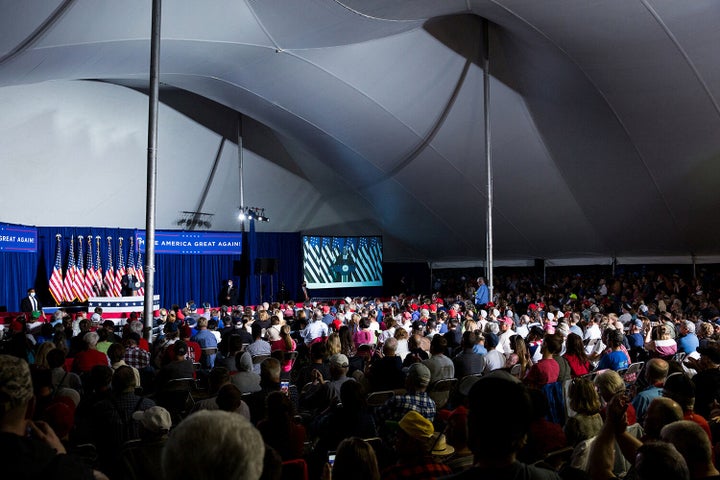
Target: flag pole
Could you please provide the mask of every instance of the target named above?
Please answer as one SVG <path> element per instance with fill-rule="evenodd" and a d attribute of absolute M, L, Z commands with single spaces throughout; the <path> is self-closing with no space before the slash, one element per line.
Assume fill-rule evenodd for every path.
<path fill-rule="evenodd" d="M 153 305 L 155 270 L 155 228 L 157 173 L 157 140 L 159 89 L 159 70 L 161 27 L 161 0 L 152 0 L 152 6 L 149 99 L 147 166 L 146 217 L 145 272 L 144 318 L 146 329 L 146 337 L 150 342 L 153 323 Z"/>

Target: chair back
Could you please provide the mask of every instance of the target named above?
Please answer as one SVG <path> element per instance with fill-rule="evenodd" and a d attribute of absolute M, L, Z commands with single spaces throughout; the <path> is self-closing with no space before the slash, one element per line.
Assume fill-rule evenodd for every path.
<path fill-rule="evenodd" d="M 371 392 L 367 397 L 367 405 L 370 407 L 377 407 L 383 405 L 386 401 L 395 396 L 395 392 L 392 390 L 383 391 Z"/>
<path fill-rule="evenodd" d="M 282 462 L 281 480 L 308 480 L 309 477 L 307 464 L 304 459 L 295 459 Z"/>

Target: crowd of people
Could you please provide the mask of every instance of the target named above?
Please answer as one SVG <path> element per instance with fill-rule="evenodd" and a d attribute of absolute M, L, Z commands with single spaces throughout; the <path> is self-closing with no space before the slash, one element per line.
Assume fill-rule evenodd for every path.
<path fill-rule="evenodd" d="M 492 293 L 482 277 L 456 282 L 429 295 L 403 295 L 387 298 L 352 298 L 197 309 L 193 303 L 160 310 L 150 330 L 135 313 L 119 324 L 96 311 L 91 316 L 56 311 L 51 321 L 30 332 L 26 317 L 18 317 L 4 327 L 0 358 L 0 468 L 12 478 L 196 478 L 299 479 L 501 478 L 506 479 L 585 478 L 718 478 L 713 439 L 720 439 L 720 316 L 717 285 L 708 277 L 685 281 L 678 275 L 560 276 L 545 283 L 527 274 L 500 276 Z"/>

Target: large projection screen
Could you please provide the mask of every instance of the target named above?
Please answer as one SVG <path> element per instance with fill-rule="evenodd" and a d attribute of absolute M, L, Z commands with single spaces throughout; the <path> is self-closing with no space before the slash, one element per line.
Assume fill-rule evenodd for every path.
<path fill-rule="evenodd" d="M 303 236 L 303 265 L 304 279 L 310 289 L 316 289 L 346 287 L 367 287 L 382 286 L 382 236 L 355 236 L 351 237 L 335 236 Z"/>

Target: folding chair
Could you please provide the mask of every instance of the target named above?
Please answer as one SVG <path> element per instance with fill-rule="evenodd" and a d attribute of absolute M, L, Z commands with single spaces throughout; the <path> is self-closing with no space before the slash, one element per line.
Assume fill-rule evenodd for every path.
<path fill-rule="evenodd" d="M 635 384 L 638 378 L 639 374 L 642 370 L 645 362 L 637 362 L 631 364 L 622 376 L 627 388 Z"/>
<path fill-rule="evenodd" d="M 383 405 L 386 401 L 395 396 L 395 392 L 392 390 L 385 391 L 372 392 L 368 395 L 366 400 L 368 407 L 377 407 Z"/>

